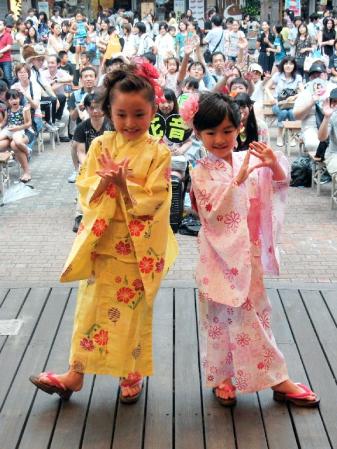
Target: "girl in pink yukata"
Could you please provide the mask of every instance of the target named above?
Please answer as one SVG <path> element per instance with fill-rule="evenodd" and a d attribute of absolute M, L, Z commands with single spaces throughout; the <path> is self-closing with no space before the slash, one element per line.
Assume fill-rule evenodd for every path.
<path fill-rule="evenodd" d="M 201 359 L 205 374 L 207 386 L 212 387 L 215 396 L 223 406 L 233 406 L 236 402 L 236 392 L 245 393 L 254 392 L 271 387 L 276 401 L 290 402 L 303 407 L 318 406 L 319 397 L 305 385 L 293 382 L 288 375 L 287 366 L 283 355 L 277 346 L 271 328 L 271 306 L 265 291 L 263 277 L 264 273 L 278 274 L 279 266 L 276 248 L 277 234 L 282 223 L 289 179 L 289 166 L 286 158 L 280 153 L 275 152 L 263 142 L 252 142 L 246 152 L 233 152 L 240 129 L 240 112 L 238 106 L 226 95 L 219 93 L 204 93 L 200 97 L 195 96 L 186 101 L 180 111 L 186 123 L 192 124 L 198 138 L 202 141 L 207 154 L 192 171 L 192 200 L 198 212 L 202 226 L 198 236 L 200 256 L 196 271 L 196 280 L 199 287 L 201 343 Z"/>

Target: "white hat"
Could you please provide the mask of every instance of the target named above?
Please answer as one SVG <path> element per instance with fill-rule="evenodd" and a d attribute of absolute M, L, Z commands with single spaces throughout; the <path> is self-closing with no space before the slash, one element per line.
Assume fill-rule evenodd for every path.
<path fill-rule="evenodd" d="M 257 71 L 261 73 L 262 75 L 263 73 L 263 69 L 260 65 L 256 63 L 252 63 L 249 67 L 249 71 L 251 72 L 253 71 Z"/>

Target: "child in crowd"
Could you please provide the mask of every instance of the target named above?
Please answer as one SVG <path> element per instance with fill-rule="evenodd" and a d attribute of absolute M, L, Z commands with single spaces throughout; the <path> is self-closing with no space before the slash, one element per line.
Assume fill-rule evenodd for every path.
<path fill-rule="evenodd" d="M 61 277 L 62 283 L 81 279 L 70 354 L 70 368 L 63 374 L 44 373 L 29 378 L 38 388 L 50 394 L 57 393 L 62 399 L 69 399 L 72 393 L 81 389 L 85 373 L 105 374 L 120 377 L 120 400 L 125 403 L 136 402 L 143 389 L 143 378 L 152 374 L 152 325 L 153 303 L 165 271 L 172 263 L 177 252 L 176 243 L 169 225 L 171 199 L 170 178 L 171 157 L 167 147 L 150 136 L 148 130 L 156 109 L 156 101 L 160 101 L 162 94 L 156 80 L 160 74 L 149 64 L 143 63 L 114 71 L 105 79 L 105 96 L 103 102 L 103 111 L 112 119 L 116 132 L 107 132 L 93 141 L 78 178 L 77 183 L 84 216 L 71 252 Z"/>
<path fill-rule="evenodd" d="M 15 156 L 22 168 L 23 174 L 20 179 L 21 182 L 26 183 L 30 181 L 31 177 L 29 163 L 28 161 L 31 153 L 31 150 L 28 145 L 32 143 L 34 139 L 34 132 L 32 128 L 32 122 L 30 109 L 30 105 L 23 106 L 20 104 L 21 98 L 20 92 L 14 89 L 11 89 L 6 92 L 6 100 L 8 105 L 7 116 L 3 122 L 4 126 L 0 132 L 0 146 L 4 146 L 9 147 L 14 150 Z"/>
<path fill-rule="evenodd" d="M 273 388 L 275 400 L 294 404 L 303 407 L 317 406 L 319 402 L 318 396 L 305 385 L 295 383 L 289 379 L 286 362 L 283 355 L 277 346 L 271 328 L 271 308 L 263 282 L 263 272 L 277 274 L 279 270 L 276 247 L 277 231 L 281 227 L 289 179 L 287 159 L 281 154 L 277 154 L 266 144 L 252 141 L 248 151 L 233 153 L 240 128 L 241 117 L 238 106 L 228 97 L 220 93 L 204 93 L 198 98 L 193 97 L 179 110 L 185 121 L 192 123 L 196 133 L 208 153 L 191 172 L 193 196 L 202 226 L 199 235 L 200 258 L 196 269 L 196 278 L 199 289 L 201 341 L 201 362 L 204 367 L 207 385 L 212 388 L 215 396 L 223 406 L 233 406 L 236 402 L 236 391 L 242 393 L 255 392 L 267 388 Z"/>

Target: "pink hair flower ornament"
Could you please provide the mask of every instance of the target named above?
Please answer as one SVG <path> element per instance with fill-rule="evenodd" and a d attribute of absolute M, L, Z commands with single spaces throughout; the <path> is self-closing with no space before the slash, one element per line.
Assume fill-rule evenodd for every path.
<path fill-rule="evenodd" d="M 185 123 L 189 128 L 193 128 L 193 121 L 194 117 L 198 111 L 199 109 L 199 96 L 195 94 L 191 94 L 187 100 L 182 104 L 179 110 L 180 115 Z"/>

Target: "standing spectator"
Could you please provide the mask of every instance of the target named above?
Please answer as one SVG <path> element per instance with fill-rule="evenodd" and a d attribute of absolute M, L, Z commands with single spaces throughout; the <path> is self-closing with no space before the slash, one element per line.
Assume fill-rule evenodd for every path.
<path fill-rule="evenodd" d="M 47 49 L 48 55 L 58 55 L 59 52 L 64 49 L 64 42 L 61 37 L 61 34 L 62 30 L 60 25 L 56 23 L 52 23 L 51 28 L 51 33 L 48 40 Z"/>
<path fill-rule="evenodd" d="M 289 43 L 291 48 L 291 56 L 295 56 L 295 51 L 294 46 L 296 38 L 298 34 L 298 29 L 299 27 L 302 23 L 303 22 L 302 17 L 298 16 L 296 16 L 295 18 L 294 16 L 294 21 L 293 26 L 290 30 L 290 32 L 288 38 Z"/>
<path fill-rule="evenodd" d="M 270 52 L 269 49 L 273 49 L 274 39 L 275 39 L 274 35 L 270 31 L 270 27 L 268 22 L 264 21 L 262 24 L 262 32 L 258 38 L 256 44 L 256 48 L 260 51 L 258 59 L 258 64 L 263 68 L 264 72 L 271 73 L 274 62 L 274 53 Z"/>
<path fill-rule="evenodd" d="M 239 22 L 235 19 L 232 24 L 232 29 L 225 37 L 230 40 L 226 46 L 228 50 L 227 51 L 227 55 L 229 59 L 235 62 L 238 60 L 238 62 L 243 62 L 243 54 L 244 50 L 248 47 L 248 42 L 243 32 L 239 30 Z"/>
<path fill-rule="evenodd" d="M 155 40 L 155 52 L 157 55 L 157 66 L 160 67 L 167 58 L 175 56 L 174 40 L 168 31 L 168 25 L 164 22 L 159 23 L 159 34 Z"/>
<path fill-rule="evenodd" d="M 329 59 L 329 63 L 332 58 L 333 54 L 334 44 L 336 37 L 336 32 L 335 28 L 334 19 L 330 17 L 326 17 L 323 22 L 323 30 L 319 33 L 318 37 L 318 41 L 321 48 L 322 54 L 327 55 Z"/>
<path fill-rule="evenodd" d="M 210 30 L 212 29 L 213 25 L 211 19 L 212 21 L 212 17 L 216 14 L 216 12 L 215 8 L 212 8 L 207 11 L 207 17 L 204 23 L 204 33 L 207 35 Z"/>
<path fill-rule="evenodd" d="M 19 45 L 20 57 L 20 62 L 23 62 L 24 60 L 22 56 L 22 52 L 25 42 L 27 36 L 26 27 L 25 23 L 23 21 L 19 20 L 16 22 L 16 26 L 17 32 L 15 35 L 15 42 Z"/>
<path fill-rule="evenodd" d="M 204 43 L 207 43 L 209 51 L 212 53 L 216 51 L 219 52 L 224 53 L 224 39 L 225 35 L 224 30 L 222 26 L 222 18 L 218 15 L 214 14 L 211 20 L 212 25 L 212 29 L 208 32 L 204 39 Z"/>
<path fill-rule="evenodd" d="M 30 8 L 28 11 L 28 14 L 26 20 L 25 18 L 25 23 L 28 20 L 30 20 L 37 29 L 38 25 L 38 19 L 36 15 L 36 10 L 34 8 Z"/>
<path fill-rule="evenodd" d="M 133 57 L 136 53 L 136 38 L 134 34 L 132 32 L 132 26 L 128 23 L 129 24 L 124 24 L 122 28 L 123 30 L 124 45 L 123 47 L 122 54 L 127 58 L 129 58 Z"/>
<path fill-rule="evenodd" d="M 11 53 L 13 42 L 13 40 L 10 33 L 6 30 L 4 21 L 0 19 L 0 67 L 2 70 L 4 75 L 4 79 L 7 83 L 9 87 L 12 82 L 12 58 Z"/>
<path fill-rule="evenodd" d="M 137 55 L 140 56 L 144 55 L 144 54 L 149 52 L 153 52 L 154 45 L 154 41 L 153 40 L 146 31 L 146 27 L 144 23 L 143 22 L 139 22 L 135 24 L 134 28 L 136 33 L 138 37 L 137 46 Z"/>
<path fill-rule="evenodd" d="M 56 23 L 61 26 L 63 21 L 62 16 L 61 18 L 60 13 L 61 11 L 59 7 L 55 7 L 53 10 L 53 14 L 50 20 L 55 23 Z"/>
<path fill-rule="evenodd" d="M 318 41 L 318 37 L 320 30 L 320 28 L 319 17 L 317 13 L 312 13 L 310 16 L 310 22 L 308 25 L 308 29 L 310 37 L 316 42 Z"/>
<path fill-rule="evenodd" d="M 314 48 L 313 44 L 312 39 L 309 34 L 307 25 L 303 22 L 298 29 L 298 34 L 295 40 L 295 58 L 297 66 L 298 71 L 303 77 L 304 73 L 304 62 L 306 57 L 310 55 Z"/>
<path fill-rule="evenodd" d="M 179 26 L 179 30 L 176 36 L 176 50 L 179 60 L 180 58 L 181 61 L 184 56 L 184 46 L 185 48 L 188 33 L 187 30 L 187 23 L 184 21 L 180 21 Z"/>
<path fill-rule="evenodd" d="M 39 20 L 38 28 L 39 40 L 45 44 L 48 42 L 49 30 L 48 24 L 48 20 L 47 16 L 45 12 L 41 12 L 40 11 L 38 20 Z"/>
<path fill-rule="evenodd" d="M 283 28 L 282 25 L 275 25 L 273 29 L 274 33 L 275 33 L 274 48 L 269 48 L 269 51 L 274 53 L 274 61 L 275 65 L 274 69 L 276 69 L 286 55 L 286 53 L 283 40 L 282 33 Z"/>

